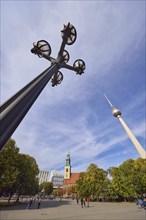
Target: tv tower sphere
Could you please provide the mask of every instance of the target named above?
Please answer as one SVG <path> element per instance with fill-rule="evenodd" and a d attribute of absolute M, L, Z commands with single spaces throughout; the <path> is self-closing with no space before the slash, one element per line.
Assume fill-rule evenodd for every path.
<path fill-rule="evenodd" d="M 121 111 L 114 106 L 112 106 L 112 113 L 114 117 L 117 117 L 122 115 Z"/>

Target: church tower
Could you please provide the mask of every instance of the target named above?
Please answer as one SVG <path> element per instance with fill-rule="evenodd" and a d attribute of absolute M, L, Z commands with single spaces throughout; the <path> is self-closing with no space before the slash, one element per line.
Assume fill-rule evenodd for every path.
<path fill-rule="evenodd" d="M 64 179 L 70 179 L 71 175 L 71 166 L 70 153 L 68 153 L 66 159 L 66 163 L 64 171 Z"/>

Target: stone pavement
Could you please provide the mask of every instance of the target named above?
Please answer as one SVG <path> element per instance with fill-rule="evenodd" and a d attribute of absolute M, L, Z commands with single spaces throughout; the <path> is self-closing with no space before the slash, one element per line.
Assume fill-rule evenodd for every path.
<path fill-rule="evenodd" d="M 0 215 L 0 220 L 55 220 L 95 220 L 93 219 L 102 220 L 146 220 L 146 210 L 143 209 L 139 210 L 137 205 L 134 203 L 112 203 L 104 202 L 106 203 L 100 202 L 92 202 L 91 201 L 89 209 L 88 207 L 81 208 L 81 205 L 77 204 L 75 200 L 67 200 L 63 199 L 60 203 L 60 201 L 56 199 L 57 200 L 42 200 L 40 209 L 37 209 L 37 202 L 34 202 L 31 207 L 30 210 L 26 210 L 27 204 L 18 205 L 5 208 L 1 208 Z"/>

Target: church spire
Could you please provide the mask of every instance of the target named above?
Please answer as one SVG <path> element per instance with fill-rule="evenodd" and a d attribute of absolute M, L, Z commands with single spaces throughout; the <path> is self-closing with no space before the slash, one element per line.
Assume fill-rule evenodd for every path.
<path fill-rule="evenodd" d="M 69 151 L 66 157 L 66 163 L 64 171 L 64 179 L 70 179 L 71 175 L 71 163 L 70 154 Z"/>
<path fill-rule="evenodd" d="M 66 157 L 66 166 L 70 166 L 70 162 L 71 162 L 70 158 L 70 154 L 69 151 Z"/>

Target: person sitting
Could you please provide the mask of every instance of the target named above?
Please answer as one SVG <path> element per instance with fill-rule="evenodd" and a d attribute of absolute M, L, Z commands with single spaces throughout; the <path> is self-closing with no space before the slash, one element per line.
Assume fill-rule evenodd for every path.
<path fill-rule="evenodd" d="M 144 207 L 143 200 L 141 199 L 137 199 L 136 202 L 137 206 L 138 204 L 139 209 L 142 209 Z"/>

